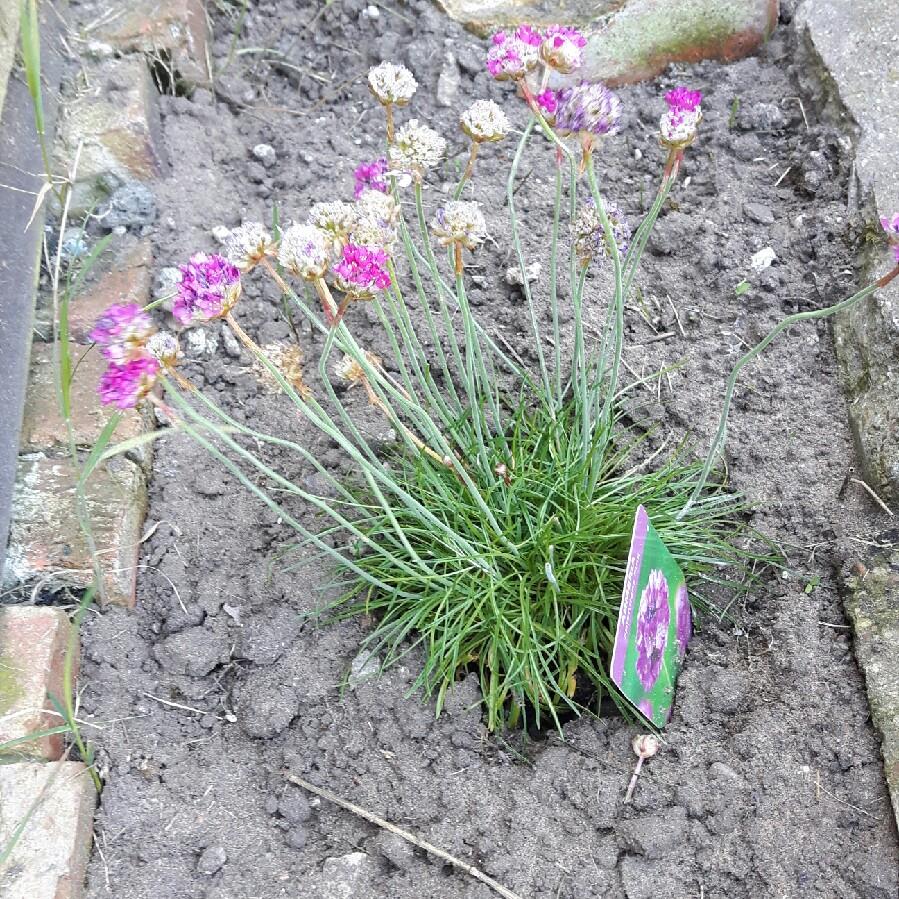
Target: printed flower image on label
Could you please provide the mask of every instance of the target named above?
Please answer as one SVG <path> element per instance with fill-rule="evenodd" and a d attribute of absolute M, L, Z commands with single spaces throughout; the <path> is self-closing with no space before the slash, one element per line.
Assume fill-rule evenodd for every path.
<path fill-rule="evenodd" d="M 692 631 L 692 614 L 684 575 L 650 522 L 645 508 L 640 505 L 636 514 L 611 665 L 611 677 L 627 700 L 658 728 L 667 724 L 674 696 L 674 688 Z"/>

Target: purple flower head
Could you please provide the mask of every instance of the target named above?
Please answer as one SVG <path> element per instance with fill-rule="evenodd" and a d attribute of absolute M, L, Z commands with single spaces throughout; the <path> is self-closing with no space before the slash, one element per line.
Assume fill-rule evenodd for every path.
<path fill-rule="evenodd" d="M 671 112 L 693 112 L 699 108 L 702 100 L 702 93 L 699 91 L 693 91 L 683 86 L 679 86 L 665 94 L 665 99 Z"/>
<path fill-rule="evenodd" d="M 355 244 L 349 244 L 343 248 L 342 259 L 332 267 L 339 287 L 349 293 L 364 295 L 374 290 L 386 290 L 391 284 L 390 275 L 386 268 L 388 255 L 382 250 L 375 250 Z"/>
<path fill-rule="evenodd" d="M 181 280 L 172 310 L 174 317 L 183 325 L 204 323 L 223 316 L 229 312 L 239 297 L 241 289 L 240 274 L 238 268 L 222 256 L 199 253 L 192 256 L 187 264 L 180 266 Z"/>
<path fill-rule="evenodd" d="M 124 410 L 135 407 L 150 391 L 155 383 L 160 367 L 159 361 L 151 356 L 143 355 L 122 364 L 111 362 L 101 378 L 98 388 L 102 403 L 106 405 L 114 405 L 119 409 Z"/>
<path fill-rule="evenodd" d="M 540 35 L 528 26 L 520 26 L 513 34 L 501 31 L 494 34 L 487 56 L 486 65 L 489 73 L 498 80 L 521 79 L 539 63 L 538 49 L 542 41 Z"/>
<path fill-rule="evenodd" d="M 556 115 L 556 129 L 563 134 L 586 132 L 597 136 L 616 134 L 620 129 L 621 104 L 617 95 L 600 82 L 583 82 L 579 85 L 561 90 L 558 95 L 558 107 Z"/>
<path fill-rule="evenodd" d="M 892 250 L 897 263 L 899 263 L 899 211 L 890 217 L 881 217 L 880 222 L 891 244 Z"/>
<path fill-rule="evenodd" d="M 555 116 L 558 106 L 558 93 L 551 89 L 547 89 L 537 95 L 536 100 L 537 104 L 545 118 L 552 120 Z"/>
<path fill-rule="evenodd" d="M 637 650 L 637 674 L 644 689 L 648 691 L 653 687 L 659 675 L 667 642 L 670 613 L 668 602 L 668 585 L 661 570 L 655 569 L 650 572 L 649 580 L 642 594 L 638 613 L 636 646 Z"/>
<path fill-rule="evenodd" d="M 548 66 L 562 74 L 568 74 L 579 68 L 582 62 L 583 49 L 587 42 L 583 34 L 577 29 L 565 26 L 554 25 L 547 29 L 540 50 L 540 56 Z"/>
<path fill-rule="evenodd" d="M 687 589 L 684 583 L 678 589 L 676 600 L 676 636 L 678 647 L 678 654 L 681 659 L 685 656 L 687 645 L 692 635 L 692 612 Z"/>
<path fill-rule="evenodd" d="M 136 303 L 111 305 L 96 323 L 89 336 L 91 340 L 100 346 L 102 355 L 112 363 L 123 363 L 141 355 L 146 341 L 153 333 L 155 329 L 149 315 Z"/>
<path fill-rule="evenodd" d="M 354 173 L 355 183 L 354 198 L 358 199 L 365 190 L 370 189 L 385 193 L 389 190 L 383 175 L 387 172 L 388 164 L 386 158 L 380 158 L 367 163 L 362 163 L 356 168 Z"/>

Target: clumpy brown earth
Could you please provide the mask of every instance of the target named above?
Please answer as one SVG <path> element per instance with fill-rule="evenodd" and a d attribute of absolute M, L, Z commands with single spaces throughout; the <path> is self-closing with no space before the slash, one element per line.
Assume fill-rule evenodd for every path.
<path fill-rule="evenodd" d="M 618 718 L 570 721 L 563 731 L 528 738 L 484 733 L 473 676 L 459 682 L 442 717 L 409 690 L 421 663 L 416 653 L 378 678 L 356 661 L 366 622 L 325 625 L 300 617 L 330 597 L 328 568 L 318 561 L 288 572 L 275 558 L 291 534 L 187 438 L 166 438 L 157 446 L 137 608 L 96 613 L 85 626 L 81 715 L 104 729 L 93 731 L 105 781 L 88 884 L 90 899 L 246 899 L 368 897 L 383 899 L 489 899 L 489 889 L 285 781 L 291 771 L 351 799 L 476 865 L 527 899 L 691 897 L 897 897 L 899 853 L 875 737 L 833 575 L 882 524 L 878 510 L 854 487 L 839 493 L 853 454 L 827 325 L 808 324 L 785 334 L 745 376 L 732 417 L 728 447 L 730 477 L 757 510 L 752 523 L 785 551 L 787 571 L 756 586 L 729 620 L 706 619 L 692 642 L 664 749 L 644 769 L 631 805 L 621 803 L 633 764 L 633 728 Z M 704 91 L 706 120 L 647 252 L 640 291 L 627 309 L 627 377 L 651 379 L 631 392 L 635 419 L 654 423 L 673 445 L 687 435 L 704 448 L 716 423 L 725 377 L 736 358 L 784 314 L 834 302 L 857 283 L 851 265 L 860 224 L 847 215 L 849 145 L 797 99 L 797 49 L 785 23 L 760 57 L 729 66 L 703 64 L 621 92 L 627 117 L 623 134 L 605 143 L 600 156 L 604 188 L 635 222 L 652 197 L 663 160 L 654 135 L 663 90 L 683 81 Z M 269 217 L 276 200 L 287 218 L 302 219 L 310 201 L 351 197 L 353 167 L 379 153 L 382 120 L 363 83 L 368 66 L 384 58 L 405 62 L 422 84 L 411 112 L 451 136 L 451 158 L 427 187 L 428 208 L 437 205 L 465 158 L 455 119 L 468 101 L 485 95 L 502 101 L 520 128 L 525 114 L 507 88 L 491 83 L 481 66 L 484 47 L 422 0 L 368 7 L 359 0 L 336 0 L 320 12 L 305 2 L 252 2 L 239 46 L 268 50 L 238 55 L 212 91 L 162 99 L 164 134 L 174 173 L 156 189 L 161 215 L 154 232 L 157 264 L 173 266 L 197 250 L 214 250 L 213 226 Z M 241 421 L 308 442 L 336 471 L 338 453 L 306 429 L 271 388 L 258 382 L 247 354 L 214 327 L 187 341 L 186 373 Z M 502 277 L 512 260 L 501 184 L 515 146 L 510 140 L 485 152 L 473 195 L 487 207 L 494 242 L 477 255 L 470 294 L 482 321 L 534 362 L 522 298 Z M 531 258 L 546 263 L 551 150 L 536 141 L 524 162 L 520 199 Z M 239 307 L 239 320 L 262 344 L 290 340 L 275 290 L 254 279 Z M 451 107 L 435 105 L 437 81 L 449 50 L 457 59 L 463 82 Z M 227 57 L 233 19 L 213 9 L 214 61 Z M 296 459 L 273 457 L 284 475 L 311 483 L 308 469 Z M 362 307 L 355 325 L 377 351 L 385 349 Z M 754 275 L 749 258 L 770 245 L 778 261 Z M 278 158 L 267 168 L 251 154 L 259 143 L 271 144 Z M 320 344 L 303 330 L 311 381 Z M 597 272 L 589 289 L 599 298 L 606 275 Z"/>

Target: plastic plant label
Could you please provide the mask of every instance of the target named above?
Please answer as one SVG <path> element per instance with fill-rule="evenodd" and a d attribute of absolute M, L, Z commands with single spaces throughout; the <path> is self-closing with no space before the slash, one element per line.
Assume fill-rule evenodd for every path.
<path fill-rule="evenodd" d="M 651 524 L 643 505 L 637 508 L 611 664 L 611 678 L 624 696 L 656 727 L 663 727 L 669 719 L 676 681 L 692 631 L 691 609 L 683 573 Z"/>

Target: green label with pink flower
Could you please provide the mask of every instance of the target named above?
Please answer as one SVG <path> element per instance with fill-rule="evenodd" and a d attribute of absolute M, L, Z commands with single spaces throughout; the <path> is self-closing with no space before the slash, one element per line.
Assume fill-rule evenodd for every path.
<path fill-rule="evenodd" d="M 663 727 L 669 719 L 676 681 L 692 631 L 691 609 L 683 573 L 650 522 L 645 508 L 641 505 L 636 514 L 611 664 L 611 677 L 626 699 L 657 727 Z"/>

